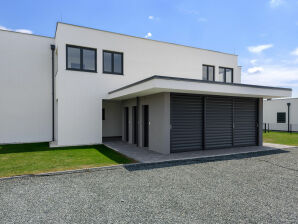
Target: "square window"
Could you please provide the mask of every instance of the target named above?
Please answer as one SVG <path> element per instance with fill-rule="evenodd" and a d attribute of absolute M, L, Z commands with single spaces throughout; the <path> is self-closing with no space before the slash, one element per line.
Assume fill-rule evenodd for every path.
<path fill-rule="evenodd" d="M 106 51 L 104 49 L 103 54 L 103 73 L 114 74 L 123 75 L 123 53 L 118 52 Z"/>
<path fill-rule="evenodd" d="M 97 68 L 96 63 L 97 54 L 96 56 L 96 49 L 89 48 L 76 46 L 68 45 L 66 45 L 66 69 L 69 70 L 85 71 L 90 72 L 96 72 Z"/>
<path fill-rule="evenodd" d="M 203 80 L 214 81 L 214 66 L 208 65 L 203 65 Z"/>
<path fill-rule="evenodd" d="M 277 112 L 277 123 L 286 123 L 286 113 L 284 112 Z"/>

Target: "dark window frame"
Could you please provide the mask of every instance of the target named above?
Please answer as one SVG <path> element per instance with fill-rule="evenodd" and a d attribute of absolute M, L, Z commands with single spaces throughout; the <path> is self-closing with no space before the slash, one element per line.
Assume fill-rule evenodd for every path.
<path fill-rule="evenodd" d="M 123 75 L 124 75 L 124 65 L 123 67 L 124 56 L 123 52 L 119 52 L 107 50 L 103 50 L 102 55 L 102 72 L 105 74 Z M 106 71 L 104 69 L 104 53 L 110 53 L 112 54 L 111 59 L 112 60 L 111 63 L 112 72 Z M 118 72 L 114 72 L 114 54 L 120 54 L 121 56 L 121 71 L 119 74 Z"/>
<path fill-rule="evenodd" d="M 207 68 L 207 80 L 205 81 L 215 82 L 215 66 L 211 65 L 203 64 L 202 68 L 203 70 L 202 76 L 202 80 L 204 80 L 203 77 L 204 73 L 203 75 L 204 71 L 204 66 L 208 67 Z M 213 69 L 213 80 L 210 80 L 209 77 L 209 67 L 212 67 Z"/>
<path fill-rule="evenodd" d="M 220 66 L 219 69 L 218 73 L 219 71 L 220 73 L 220 69 L 224 69 L 224 83 L 234 83 L 234 69 L 233 68 L 225 67 Z M 231 77 L 231 82 L 226 82 L 226 71 L 227 69 L 231 69 L 232 72 Z M 221 82 L 220 80 L 219 82 Z"/>
<path fill-rule="evenodd" d="M 66 70 L 77 71 L 88 72 L 97 73 L 97 49 L 95 48 L 86 47 L 78 46 L 74 45 L 66 44 Z M 81 49 L 80 50 L 80 67 L 79 69 L 68 67 L 68 47 L 75 48 Z M 94 70 L 84 69 L 83 68 L 83 50 L 91 50 L 95 51 L 94 59 L 95 61 L 95 68 Z"/>
<path fill-rule="evenodd" d="M 284 123 L 285 125 L 286 121 L 286 112 L 277 112 L 277 123 Z M 282 118 L 278 115 L 282 115 L 283 117 Z"/>

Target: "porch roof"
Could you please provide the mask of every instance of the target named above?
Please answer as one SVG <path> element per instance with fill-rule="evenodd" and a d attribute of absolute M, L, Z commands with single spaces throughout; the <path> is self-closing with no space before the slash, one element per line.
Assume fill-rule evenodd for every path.
<path fill-rule="evenodd" d="M 236 96 L 246 97 L 263 98 L 272 98 L 291 97 L 292 93 L 292 88 L 286 88 L 263 86 L 243 84 L 233 83 L 213 82 L 211 81 L 192 79 L 163 76 L 153 76 L 148 78 L 147 78 L 109 92 L 107 99 L 116 100 L 121 100 L 164 92 L 192 93 L 197 94 L 213 95 Z"/>

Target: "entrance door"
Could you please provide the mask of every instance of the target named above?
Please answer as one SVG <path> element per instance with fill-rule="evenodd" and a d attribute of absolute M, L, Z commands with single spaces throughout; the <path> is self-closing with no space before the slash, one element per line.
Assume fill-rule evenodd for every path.
<path fill-rule="evenodd" d="M 147 105 L 143 105 L 143 147 L 148 147 L 149 145 L 149 106 Z"/>
<path fill-rule="evenodd" d="M 132 123 L 133 131 L 133 144 L 138 144 L 138 113 L 137 106 L 133 106 L 132 108 L 133 118 L 133 125 Z"/>
<path fill-rule="evenodd" d="M 129 108 L 127 107 L 125 107 L 124 112 L 124 127 L 125 141 L 129 141 Z"/>

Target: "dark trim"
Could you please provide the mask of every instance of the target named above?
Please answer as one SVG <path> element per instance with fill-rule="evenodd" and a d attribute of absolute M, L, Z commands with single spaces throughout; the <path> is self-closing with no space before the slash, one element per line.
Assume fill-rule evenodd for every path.
<path fill-rule="evenodd" d="M 107 74 L 120 75 L 124 75 L 124 73 L 123 68 L 124 70 L 123 62 L 124 60 L 123 59 L 124 55 L 123 52 L 119 52 L 107 50 L 103 50 L 102 53 L 102 73 Z M 112 59 L 111 64 L 112 72 L 104 71 L 104 53 L 111 53 L 112 57 L 111 55 L 111 61 Z M 120 54 L 121 56 L 121 73 L 115 72 L 114 71 L 114 54 Z"/>
<path fill-rule="evenodd" d="M 78 46 L 74 45 L 66 44 L 66 70 L 76 71 L 85 72 L 97 73 L 97 49 L 95 48 L 86 47 Z M 80 49 L 80 69 L 70 68 L 68 66 L 68 47 L 75 48 L 76 48 Z M 83 50 L 91 50 L 95 51 L 95 59 L 94 57 L 95 63 L 95 70 L 93 70 L 83 69 Z"/>
<path fill-rule="evenodd" d="M 219 69 L 224 69 L 224 83 L 228 83 L 226 81 L 226 71 L 227 69 L 231 69 L 232 73 L 231 79 L 231 83 L 234 83 L 234 69 L 232 68 L 219 66 Z"/>
<path fill-rule="evenodd" d="M 210 80 L 209 79 L 209 67 L 212 67 L 213 69 L 213 80 L 212 80 L 214 83 L 215 79 L 215 66 L 211 65 L 203 64 L 202 69 L 203 71 L 202 76 L 202 80 L 205 80 L 203 79 L 204 71 L 204 66 L 208 67 L 207 68 L 207 81 L 212 81 Z"/>
<path fill-rule="evenodd" d="M 287 103 L 288 109 L 288 132 L 290 132 L 290 109 L 291 103 Z"/>
<path fill-rule="evenodd" d="M 50 45 L 52 53 L 52 141 L 56 140 L 55 139 L 55 63 L 54 65 L 55 61 L 54 55 L 55 51 L 55 45 Z"/>
<path fill-rule="evenodd" d="M 203 145 L 202 143 L 203 146 L 202 147 L 204 151 L 206 148 L 206 116 L 207 118 L 206 113 L 206 100 L 207 96 L 203 96 L 203 129 L 202 133 L 203 137 L 202 136 L 203 143 L 202 141 Z"/>
<path fill-rule="evenodd" d="M 272 87 L 266 86 L 252 85 L 248 84 L 230 83 L 226 83 L 215 81 L 200 80 L 196 79 L 182 78 L 176 77 L 160 76 L 156 75 L 136 82 L 122 87 L 109 92 L 109 94 L 111 94 L 122 90 L 151 80 L 156 79 L 168 80 L 183 81 L 193 82 L 202 83 L 206 83 L 215 85 L 220 84 L 218 85 L 236 86 L 249 87 L 256 88 L 260 88 L 282 90 L 288 90 L 292 91 L 292 89 L 290 88 Z"/>
<path fill-rule="evenodd" d="M 137 137 L 136 141 L 137 139 L 136 145 L 139 146 L 140 146 L 139 141 L 140 136 L 139 131 L 140 130 L 141 130 L 139 126 L 140 126 L 140 99 L 138 96 L 136 99 L 137 115 L 137 122 L 136 120 L 137 124 L 136 126 L 137 128 Z"/>
<path fill-rule="evenodd" d="M 73 24 L 61 22 L 57 22 L 56 25 L 55 38 L 56 36 L 58 24 L 60 24 L 72 26 L 79 28 L 89 29 L 90 30 L 99 31 L 107 33 L 114 34 L 122 36 L 135 38 L 144 40 L 149 41 L 160 43 L 161 43 L 178 46 L 190 48 L 200 50 L 216 53 L 218 53 L 233 56 L 239 56 L 235 54 L 228 53 L 212 50 L 200 48 L 192 46 L 190 46 L 174 43 L 162 41 L 145 38 L 135 36 L 124 34 L 108 31 L 94 28 L 83 26 L 81 26 Z"/>

